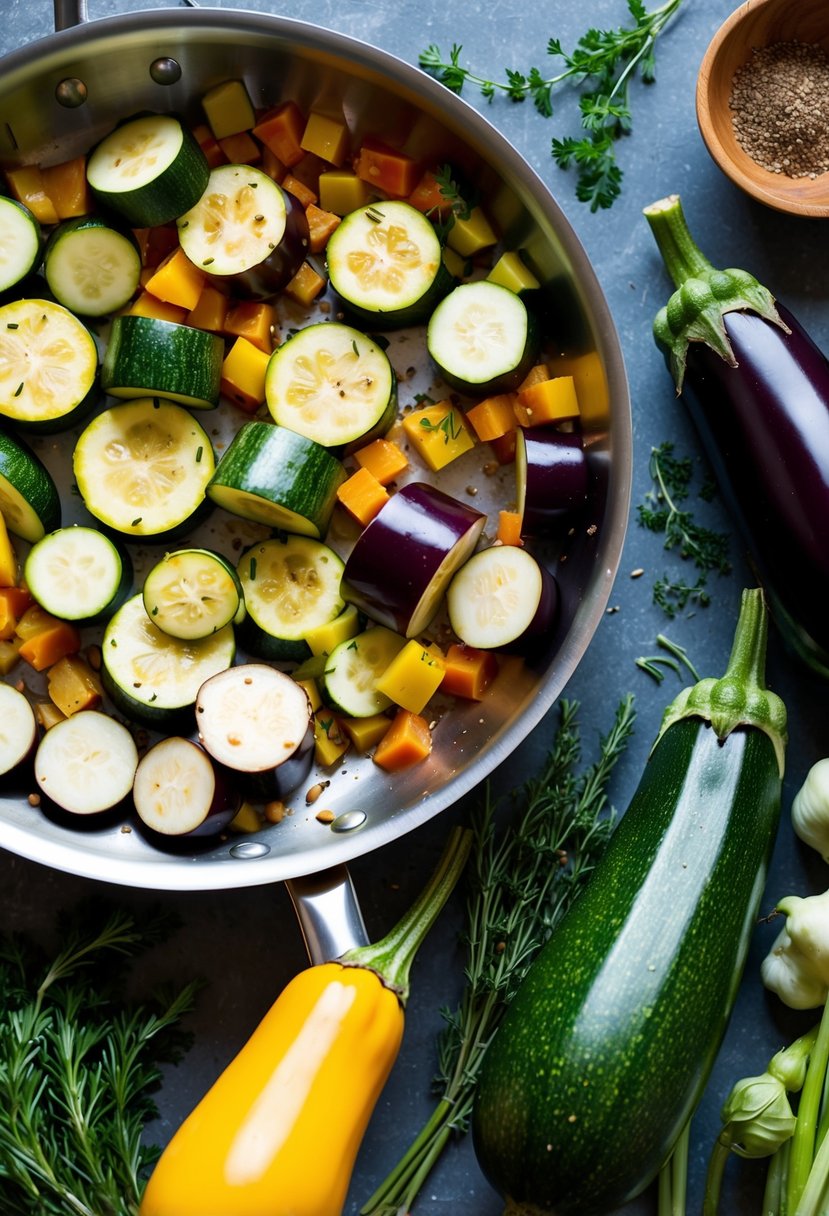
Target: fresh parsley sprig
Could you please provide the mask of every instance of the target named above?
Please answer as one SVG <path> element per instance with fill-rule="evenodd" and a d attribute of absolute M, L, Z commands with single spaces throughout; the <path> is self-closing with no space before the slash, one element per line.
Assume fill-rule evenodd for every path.
<path fill-rule="evenodd" d="M 503 80 L 497 81 L 476 74 L 461 64 L 462 46 L 454 43 L 447 58 L 434 43 L 421 52 L 418 63 L 454 92 L 460 94 L 466 84 L 477 86 L 484 97 L 491 101 L 499 92 L 517 103 L 529 97 L 542 117 L 550 118 L 554 115 L 553 92 L 568 81 L 581 87 L 580 110 L 585 136 L 552 139 L 551 153 L 561 169 L 577 169 L 576 196 L 593 210 L 610 207 L 620 193 L 623 173 L 616 161 L 615 143 L 632 129 L 629 87 L 637 72 L 644 83 L 654 82 L 656 40 L 678 10 L 683 0 L 668 0 L 649 12 L 642 0 L 626 0 L 634 25 L 610 30 L 590 29 L 581 37 L 572 53 L 565 51 L 559 39 L 549 38 L 546 54 L 561 62 L 561 69 L 548 76 L 535 66 L 525 73 L 505 68 Z"/>

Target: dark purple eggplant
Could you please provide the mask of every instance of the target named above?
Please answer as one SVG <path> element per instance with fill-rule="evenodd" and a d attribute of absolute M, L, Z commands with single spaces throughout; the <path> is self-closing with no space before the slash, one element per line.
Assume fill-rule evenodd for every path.
<path fill-rule="evenodd" d="M 360 535 L 345 566 L 341 593 L 374 620 L 410 638 L 421 634 L 436 614 L 444 592 L 453 574 L 473 552 L 487 517 L 427 483 L 410 483 L 394 494 Z"/>
<path fill-rule="evenodd" d="M 767 597 L 776 624 L 788 646 L 815 671 L 829 677 L 829 546 L 826 541 L 826 522 L 829 518 L 829 361 L 788 310 L 776 303 L 770 292 L 743 270 L 716 270 L 696 246 L 688 230 L 678 196 L 669 196 L 644 211 L 677 291 L 656 317 L 653 331 L 698 430 L 725 501 L 735 520 Z"/>
<path fill-rule="evenodd" d="M 154 833 L 167 837 L 216 835 L 228 826 L 241 805 L 241 794 L 229 773 L 213 761 L 204 749 L 189 739 L 179 736 L 171 736 L 161 740 L 146 752 L 139 762 L 133 782 L 133 802 L 140 821 Z"/>
<path fill-rule="evenodd" d="M 229 281 L 235 294 L 250 300 L 269 300 L 280 293 L 300 269 L 309 251 L 309 229 L 305 211 L 297 199 L 289 191 L 283 191 L 286 209 L 284 233 L 280 241 L 265 259 L 252 267 L 231 276 L 214 276 L 220 285 Z"/>
<path fill-rule="evenodd" d="M 588 481 L 587 463 L 582 440 L 578 433 L 560 431 L 556 426 L 541 426 L 527 429 L 519 428 L 516 434 L 516 475 L 518 508 L 522 516 L 522 532 L 528 535 L 541 535 L 565 516 L 584 504 L 586 500 Z"/>

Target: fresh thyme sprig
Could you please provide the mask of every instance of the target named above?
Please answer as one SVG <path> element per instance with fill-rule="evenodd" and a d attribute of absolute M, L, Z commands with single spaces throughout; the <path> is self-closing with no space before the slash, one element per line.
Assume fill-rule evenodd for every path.
<path fill-rule="evenodd" d="M 500 91 L 516 103 L 530 97 L 539 113 L 546 118 L 554 116 L 553 93 L 557 87 L 569 81 L 582 87 L 579 105 L 585 136 L 552 140 L 551 151 L 556 163 L 565 170 L 573 166 L 577 169 L 576 196 L 593 210 L 610 207 L 620 192 L 623 175 L 615 156 L 615 142 L 633 126 L 628 88 L 637 71 L 645 84 L 654 82 L 656 40 L 682 4 L 682 0 L 668 0 L 649 12 L 641 0 L 626 0 L 634 25 L 613 30 L 588 29 L 571 53 L 565 52 L 558 38 L 549 38 L 546 54 L 562 62 L 561 70 L 547 77 L 535 66 L 525 73 L 505 68 L 505 79 L 499 82 L 476 74 L 459 63 L 463 47 L 454 43 L 448 57 L 433 43 L 420 54 L 418 63 L 454 92 L 460 94 L 466 84 L 476 85 L 489 101 Z"/>
<path fill-rule="evenodd" d="M 612 770 L 626 746 L 636 720 L 631 695 L 618 705 L 613 726 L 601 742 L 599 759 L 577 774 L 581 753 L 577 703 L 561 701 L 558 730 L 543 769 L 512 794 L 514 816 L 501 832 L 496 829 L 496 809 L 488 797 L 474 824 L 475 838 L 468 868 L 466 985 L 460 1005 L 454 1012 L 443 1011 L 446 1025 L 438 1043 L 439 1069 L 436 1085 L 441 1096 L 429 1121 L 400 1161 L 361 1210 L 361 1216 L 393 1216 L 409 1210 L 450 1138 L 466 1131 L 481 1062 L 498 1023 L 535 956 L 582 887 L 604 847 L 612 827 L 612 816 L 608 814 L 607 789 Z"/>
<path fill-rule="evenodd" d="M 156 1113 L 151 1094 L 160 1081 L 158 1062 L 177 1059 L 187 1041 L 177 1024 L 192 1007 L 198 984 L 158 992 L 150 1003 L 126 1004 L 120 992 L 123 964 L 170 931 L 169 917 L 145 917 L 140 928 L 130 914 L 118 910 L 105 917 L 99 905 L 80 911 L 62 926 L 63 947 L 51 965 L 33 942 L 18 936 L 0 938 L 0 1209 L 7 1216 L 136 1216 L 146 1173 L 157 1153 L 140 1142 L 144 1126 Z"/>

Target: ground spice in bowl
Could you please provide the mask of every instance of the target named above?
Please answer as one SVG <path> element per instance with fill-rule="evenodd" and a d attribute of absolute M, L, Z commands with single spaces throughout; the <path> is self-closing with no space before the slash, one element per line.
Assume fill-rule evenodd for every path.
<path fill-rule="evenodd" d="M 829 170 L 829 57 L 820 46 L 787 40 L 755 48 L 749 61 L 734 74 L 730 99 L 733 126 L 737 142 L 753 160 L 768 171 L 792 177 L 816 177 Z"/>

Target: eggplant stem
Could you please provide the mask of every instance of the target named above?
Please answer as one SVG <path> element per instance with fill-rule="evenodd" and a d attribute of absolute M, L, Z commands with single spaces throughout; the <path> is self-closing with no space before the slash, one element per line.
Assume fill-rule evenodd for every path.
<path fill-rule="evenodd" d="M 644 213 L 662 255 L 665 266 L 674 284 L 678 289 L 687 279 L 697 277 L 703 272 L 713 270 L 713 266 L 701 251 L 692 237 L 685 218 L 679 194 L 672 194 L 646 207 Z"/>

